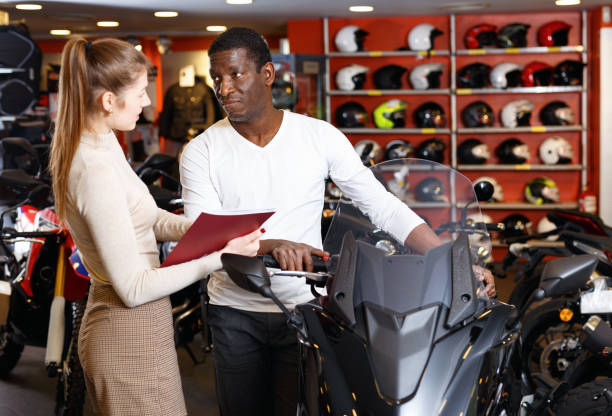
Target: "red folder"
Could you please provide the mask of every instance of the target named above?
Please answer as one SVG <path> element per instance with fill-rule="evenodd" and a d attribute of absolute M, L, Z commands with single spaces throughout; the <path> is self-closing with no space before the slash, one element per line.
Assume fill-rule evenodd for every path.
<path fill-rule="evenodd" d="M 181 239 L 162 264 L 161 267 L 165 267 L 170 266 L 199 258 L 205 255 L 221 249 L 231 240 L 235 238 L 249 233 L 259 228 L 274 212 L 271 211 L 242 214 L 220 215 L 205 213 L 201 213 L 196 220 Z"/>

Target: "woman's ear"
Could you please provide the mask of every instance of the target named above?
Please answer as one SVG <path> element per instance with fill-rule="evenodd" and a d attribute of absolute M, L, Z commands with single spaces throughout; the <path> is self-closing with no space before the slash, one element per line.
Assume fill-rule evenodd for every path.
<path fill-rule="evenodd" d="M 100 102 L 102 110 L 109 115 L 112 114 L 116 101 L 116 97 L 113 93 L 109 91 L 106 91 L 101 94 L 100 98 Z"/>

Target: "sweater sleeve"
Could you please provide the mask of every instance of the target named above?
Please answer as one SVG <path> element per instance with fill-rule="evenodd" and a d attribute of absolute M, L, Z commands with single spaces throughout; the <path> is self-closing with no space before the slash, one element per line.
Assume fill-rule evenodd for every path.
<path fill-rule="evenodd" d="M 365 167 L 348 140 L 340 131 L 330 126 L 329 133 L 325 135 L 327 152 L 331 179 L 357 204 L 361 211 L 369 217 L 372 223 L 391 234 L 399 241 L 403 243 L 413 229 L 425 221 L 394 195 L 386 190 L 382 184 L 376 179 L 371 170 Z"/>
<path fill-rule="evenodd" d="M 151 269 L 145 258 L 140 254 L 135 231 L 131 220 L 126 198 L 120 179 L 113 170 L 110 163 L 106 163 L 102 158 L 90 163 L 87 168 L 76 181 L 72 195 L 77 210 L 87 226 L 103 267 L 103 271 L 115 290 L 126 306 L 133 307 L 167 296 L 197 281 L 213 271 L 221 268 L 220 254 L 216 252 L 198 259 L 169 267 Z"/>
<path fill-rule="evenodd" d="M 171 213 L 160 208 L 157 209 L 157 219 L 154 225 L 154 232 L 157 241 L 179 241 L 182 237 L 193 223 L 194 221 L 185 217 Z"/>

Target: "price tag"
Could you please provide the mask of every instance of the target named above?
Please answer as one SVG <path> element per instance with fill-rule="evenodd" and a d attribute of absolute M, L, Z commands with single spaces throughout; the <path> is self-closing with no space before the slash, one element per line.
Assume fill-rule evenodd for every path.
<path fill-rule="evenodd" d="M 436 133 L 436 129 L 434 128 L 422 128 L 421 131 L 422 134 L 434 134 Z"/>
<path fill-rule="evenodd" d="M 521 49 L 519 48 L 506 48 L 505 51 L 506 54 L 515 54 L 520 53 Z"/>
<path fill-rule="evenodd" d="M 437 53 L 436 52 L 435 50 L 432 50 L 428 51 L 418 51 L 418 54 L 422 56 L 433 56 Z"/>
<path fill-rule="evenodd" d="M 469 49 L 468 52 L 469 55 L 482 55 L 486 54 L 486 52 L 484 48 L 480 48 L 482 49 Z"/>
<path fill-rule="evenodd" d="M 546 128 L 546 126 L 532 126 L 531 128 L 531 132 L 536 133 L 543 133 L 547 131 Z"/>
<path fill-rule="evenodd" d="M 518 170 L 531 170 L 531 165 L 529 164 L 517 164 L 516 166 L 515 164 L 515 169 Z"/>
<path fill-rule="evenodd" d="M 380 96 L 382 95 L 382 91 L 380 90 L 368 90 L 367 95 L 370 96 Z"/>
<path fill-rule="evenodd" d="M 471 95 L 472 93 L 472 89 L 462 88 L 461 89 L 457 89 L 456 92 L 457 95 Z"/>
<path fill-rule="evenodd" d="M 369 51 L 369 56 L 372 57 L 381 57 L 382 55 L 382 51 L 371 51 L 370 53 Z"/>
<path fill-rule="evenodd" d="M 548 52 L 559 52 L 561 51 L 561 47 L 559 46 L 555 46 L 553 47 L 548 47 Z"/>

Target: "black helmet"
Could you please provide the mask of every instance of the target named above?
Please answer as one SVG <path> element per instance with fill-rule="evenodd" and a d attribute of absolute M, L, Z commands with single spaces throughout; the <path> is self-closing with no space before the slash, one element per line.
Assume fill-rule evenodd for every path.
<path fill-rule="evenodd" d="M 424 141 L 420 143 L 416 150 L 416 157 L 423 159 L 434 161 L 440 163 L 444 163 L 444 152 L 446 148 L 446 144 L 438 138 L 432 138 Z"/>
<path fill-rule="evenodd" d="M 527 40 L 526 35 L 530 25 L 525 24 L 521 23 L 512 23 L 501 28 L 498 33 L 498 46 L 501 48 L 508 48 L 523 47 L 527 46 Z"/>
<path fill-rule="evenodd" d="M 460 163 L 465 164 L 484 164 L 490 156 L 490 152 L 488 146 L 480 140 L 473 138 L 469 138 L 461 143 L 457 148 L 457 156 Z"/>
<path fill-rule="evenodd" d="M 575 118 L 572 109 L 565 103 L 561 101 L 553 101 L 545 106 L 540 112 L 540 119 L 543 125 L 556 126 L 569 125 L 574 124 Z"/>
<path fill-rule="evenodd" d="M 545 203 L 556 203 L 560 200 L 559 190 L 556 184 L 552 179 L 545 177 L 536 177 L 527 183 L 524 191 L 527 201 L 533 204 L 539 205 Z"/>
<path fill-rule="evenodd" d="M 365 166 L 371 166 L 378 163 L 382 161 L 383 157 L 383 150 L 377 142 L 373 140 L 366 139 L 358 142 L 354 145 L 354 149 L 361 159 Z"/>
<path fill-rule="evenodd" d="M 373 78 L 376 88 L 381 89 L 401 89 L 402 85 L 402 77 L 407 70 L 406 68 L 396 65 L 387 65 L 380 68 L 374 72 Z"/>
<path fill-rule="evenodd" d="M 0 170 L 11 169 L 17 169 L 25 171 L 29 175 L 33 176 L 37 174 L 40 167 L 40 163 L 38 153 L 32 144 L 27 139 L 19 137 L 8 137 L 0 140 Z"/>
<path fill-rule="evenodd" d="M 583 77 L 583 67 L 586 65 L 581 62 L 574 60 L 564 60 L 555 67 L 553 75 L 555 84 L 564 86 L 571 85 L 581 85 Z"/>
<path fill-rule="evenodd" d="M 443 128 L 446 124 L 446 117 L 443 108 L 438 104 L 434 102 L 426 102 L 417 108 L 413 113 L 414 121 L 417 127 L 422 128 Z"/>
<path fill-rule="evenodd" d="M 502 164 L 521 164 L 525 163 L 529 160 L 530 154 L 529 150 L 526 144 L 516 138 L 509 138 L 501 143 L 496 149 L 496 154 Z"/>
<path fill-rule="evenodd" d="M 405 140 L 397 139 L 393 140 L 386 145 L 385 152 L 385 156 L 387 160 L 406 158 L 412 157 L 414 153 L 414 148 L 412 144 Z"/>
<path fill-rule="evenodd" d="M 460 88 L 486 88 L 489 84 L 489 72 L 491 68 L 489 65 L 480 62 L 476 62 L 463 67 L 458 73 L 457 79 L 457 83 Z"/>
<path fill-rule="evenodd" d="M 519 214 L 512 214 L 501 220 L 504 225 L 504 229 L 500 234 L 505 238 L 528 235 L 532 234 L 532 224 L 530 220 L 523 215 Z"/>
<path fill-rule="evenodd" d="M 444 187 L 441 181 L 437 178 L 432 177 L 428 177 L 419 182 L 416 188 L 416 200 L 421 202 L 425 202 L 444 201 Z"/>
<path fill-rule="evenodd" d="M 335 118 L 336 124 L 340 127 L 350 128 L 359 127 L 364 127 L 367 122 L 367 112 L 363 106 L 359 103 L 354 101 L 349 101 L 338 107 L 335 112 Z"/>
<path fill-rule="evenodd" d="M 493 111 L 489 105 L 482 101 L 474 101 L 462 110 L 462 119 L 465 126 L 469 128 L 480 127 L 489 127 L 494 124 L 495 118 Z"/>

